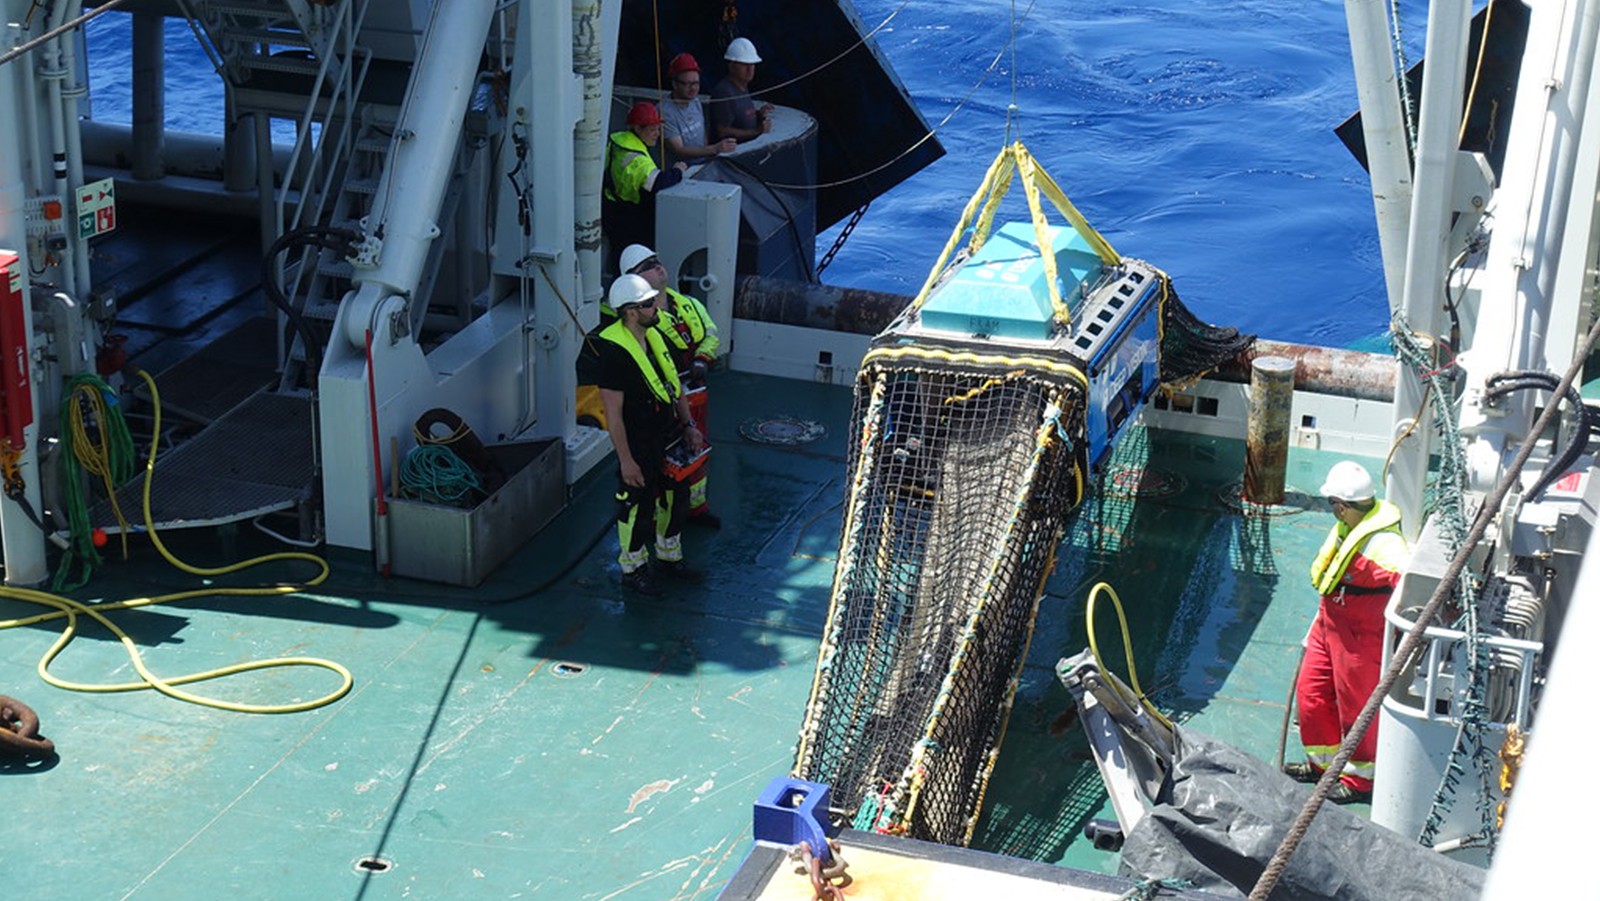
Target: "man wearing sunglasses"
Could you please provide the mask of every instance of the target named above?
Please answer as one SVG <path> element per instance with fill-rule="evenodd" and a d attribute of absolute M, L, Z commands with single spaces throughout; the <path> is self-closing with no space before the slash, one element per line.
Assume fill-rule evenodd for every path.
<path fill-rule="evenodd" d="M 681 540 L 687 493 L 684 487 L 669 480 L 663 470 L 667 449 L 680 435 L 691 452 L 699 452 L 705 439 L 694 425 L 666 340 L 656 328 L 661 316 L 657 306 L 661 293 L 638 275 L 624 274 L 614 282 L 607 297 L 618 318 L 598 334 L 598 387 L 605 414 L 607 430 L 617 455 L 619 471 L 617 523 L 623 586 L 634 593 L 649 596 L 661 594 L 652 573 L 647 537 L 654 533 L 655 569 L 670 578 L 692 582 L 701 581 L 701 574 L 684 564 Z"/>
<path fill-rule="evenodd" d="M 661 312 L 656 328 L 666 340 L 686 395 L 693 420 L 703 435 L 707 432 L 708 424 L 706 381 L 709 369 L 716 359 L 720 342 L 717 328 L 703 302 L 671 288 L 667 270 L 652 250 L 642 245 L 631 245 L 622 251 L 620 262 L 626 272 L 640 276 L 654 289 L 662 292 L 659 304 Z M 701 464 L 689 487 L 688 523 L 709 528 L 720 528 L 720 518 L 709 509 L 707 498 L 708 466 Z"/>
<path fill-rule="evenodd" d="M 1301 738 L 1308 760 L 1284 765 L 1285 772 L 1298 781 L 1315 783 L 1332 760 L 1380 678 L 1384 609 L 1409 555 L 1398 507 L 1375 498 L 1375 487 L 1367 470 L 1353 461 L 1341 461 L 1332 467 L 1321 490 L 1337 518 L 1311 568 L 1311 582 L 1321 597 L 1319 610 L 1308 634 L 1296 690 Z M 1373 721 L 1341 773 L 1341 782 L 1327 797 L 1335 803 L 1370 802 L 1378 724 Z"/>

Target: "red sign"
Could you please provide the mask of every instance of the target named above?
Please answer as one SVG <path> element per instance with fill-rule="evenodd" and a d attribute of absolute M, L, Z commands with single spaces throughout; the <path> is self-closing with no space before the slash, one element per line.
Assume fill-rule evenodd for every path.
<path fill-rule="evenodd" d="M 1564 493 L 1575 494 L 1581 493 L 1582 487 L 1587 476 L 1587 472 L 1571 472 L 1558 480 L 1551 486 L 1556 490 Z"/>

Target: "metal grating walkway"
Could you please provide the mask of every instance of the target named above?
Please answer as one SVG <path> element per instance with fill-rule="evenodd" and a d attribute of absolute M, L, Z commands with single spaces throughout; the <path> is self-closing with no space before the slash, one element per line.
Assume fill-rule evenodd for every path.
<path fill-rule="evenodd" d="M 311 498 L 314 478 L 311 402 L 307 395 L 258 393 L 212 423 L 193 438 L 157 460 L 151 495 L 152 518 L 158 528 L 198 527 L 245 520 L 269 512 L 290 508 Z M 142 523 L 143 472 L 118 491 L 118 500 L 130 524 Z M 115 532 L 118 527 L 109 503 L 101 500 L 89 513 L 95 525 Z"/>

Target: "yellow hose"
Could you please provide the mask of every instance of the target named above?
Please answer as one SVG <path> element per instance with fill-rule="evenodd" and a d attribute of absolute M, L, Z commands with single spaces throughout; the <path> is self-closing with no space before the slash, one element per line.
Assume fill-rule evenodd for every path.
<path fill-rule="evenodd" d="M 1109 595 L 1115 607 L 1120 627 L 1131 686 L 1136 694 L 1135 700 L 1155 719 L 1170 730 L 1174 725 L 1149 702 L 1140 684 L 1131 648 L 1131 640 L 1122 604 L 1116 592 L 1108 583 L 1100 582 L 1092 587 L 1087 600 L 1086 623 L 1089 645 L 1097 666 L 1104 673 L 1107 669 L 1099 652 L 1094 626 L 1094 616 L 1096 600 L 1102 591 Z"/>
<path fill-rule="evenodd" d="M 332 703 L 348 693 L 354 681 L 350 671 L 335 661 L 309 657 L 285 657 L 242 663 L 168 679 L 161 678 L 148 669 L 135 642 L 103 614 L 107 611 L 149 606 L 204 596 L 267 596 L 292 594 L 325 581 L 330 571 L 325 559 L 305 552 L 278 552 L 219 567 L 196 567 L 176 558 L 161 541 L 154 526 L 150 498 L 161 423 L 160 394 L 152 377 L 139 371 L 151 393 L 154 415 L 151 446 L 146 465 L 142 499 L 145 528 L 153 545 L 169 563 L 187 573 L 209 577 L 230 573 L 268 562 L 301 559 L 316 564 L 320 570 L 314 578 L 302 584 L 254 588 L 204 588 L 91 606 L 65 597 L 38 590 L 8 586 L 0 588 L 0 596 L 54 608 L 54 612 L 10 620 L 0 620 L 0 631 L 65 617 L 68 625 L 35 667 L 41 678 L 51 685 L 68 690 L 101 693 L 153 689 L 172 698 L 207 707 L 245 713 L 291 713 L 313 709 Z M 283 666 L 313 666 L 333 671 L 342 678 L 339 688 L 320 698 L 292 704 L 264 705 L 229 702 L 181 690 L 174 687 L 249 671 Z M 76 683 L 61 679 L 49 673 L 50 664 L 76 636 L 77 618 L 80 614 L 92 617 L 118 638 L 143 681 L 111 684 Z"/>
<path fill-rule="evenodd" d="M 86 472 L 99 476 L 106 489 L 110 507 L 121 528 L 120 539 L 123 561 L 128 559 L 128 533 L 130 529 L 119 504 L 113 479 L 112 452 L 108 444 L 108 426 L 110 416 L 102 392 L 90 384 L 78 384 L 73 390 L 80 402 L 70 404 L 67 427 L 71 433 L 73 456 Z M 98 440 L 90 436 L 83 410 L 84 403 L 89 406 L 94 421 L 101 424 L 98 430 Z"/>

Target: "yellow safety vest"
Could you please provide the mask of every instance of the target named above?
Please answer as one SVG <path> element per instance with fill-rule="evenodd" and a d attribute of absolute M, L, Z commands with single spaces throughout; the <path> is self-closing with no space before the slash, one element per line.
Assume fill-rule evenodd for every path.
<path fill-rule="evenodd" d="M 644 186 L 650 173 L 658 168 L 642 140 L 632 130 L 624 130 L 610 134 L 608 142 L 608 155 L 604 196 L 606 200 L 640 203 Z"/>
<path fill-rule="evenodd" d="M 1394 539 L 1384 537 L 1367 548 L 1366 556 L 1387 569 L 1398 571 L 1405 563 L 1406 546 L 1400 529 L 1401 515 L 1397 507 L 1386 501 L 1378 501 L 1357 525 L 1341 538 L 1342 523 L 1338 523 L 1331 530 L 1311 567 L 1311 583 L 1321 596 L 1335 593 L 1352 559 L 1372 537 L 1381 533 L 1393 533 Z"/>
<path fill-rule="evenodd" d="M 682 392 L 676 369 L 664 340 L 656 329 L 646 329 L 646 338 L 657 365 L 652 365 L 646 357 L 643 349 L 628 330 L 622 320 L 618 320 L 600 332 L 599 337 L 614 344 L 628 352 L 655 396 L 662 404 L 671 405 Z"/>
<path fill-rule="evenodd" d="M 719 337 L 714 323 L 700 301 L 668 287 L 664 291 L 673 301 L 672 309 L 656 326 L 677 351 L 692 351 L 698 356 L 715 358 L 719 343 Z M 682 321 L 689 333 L 687 341 L 674 324 Z"/>

